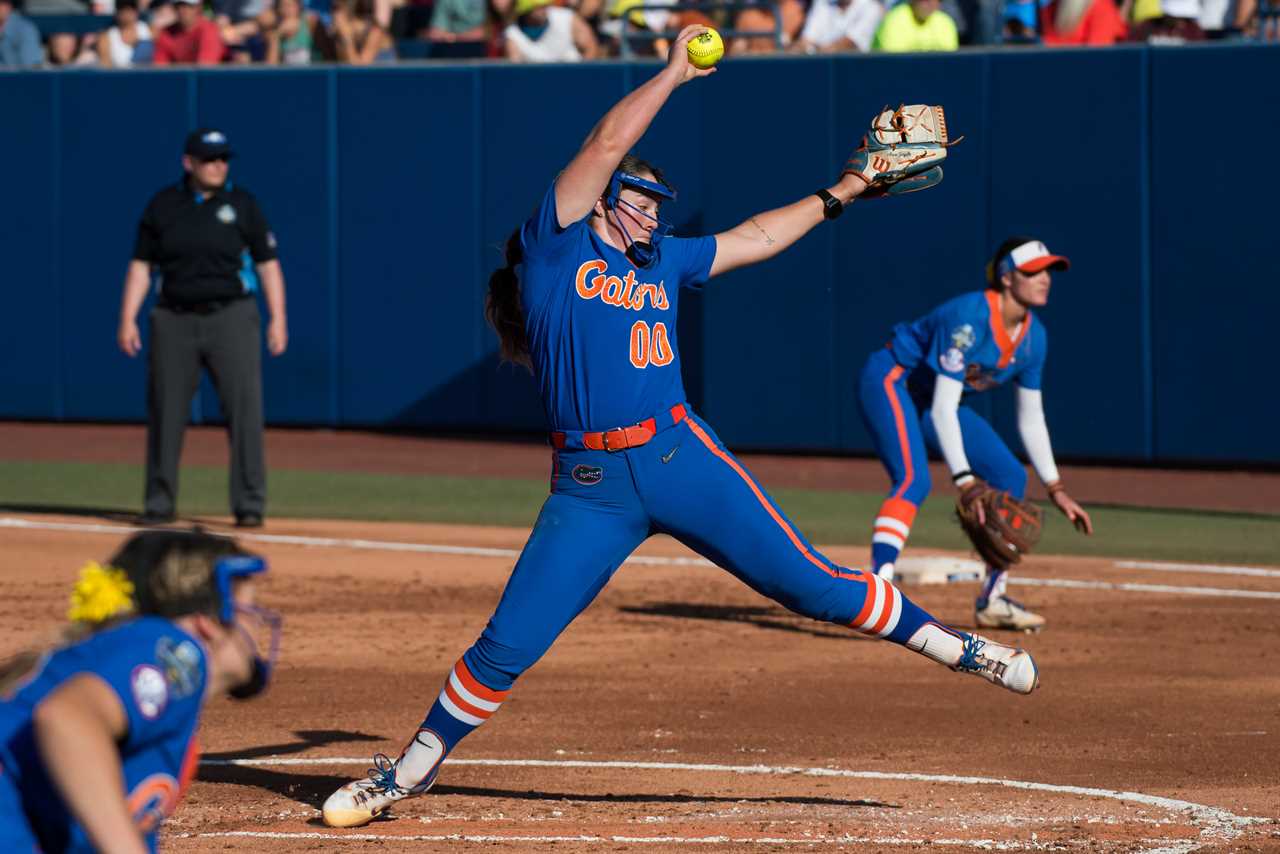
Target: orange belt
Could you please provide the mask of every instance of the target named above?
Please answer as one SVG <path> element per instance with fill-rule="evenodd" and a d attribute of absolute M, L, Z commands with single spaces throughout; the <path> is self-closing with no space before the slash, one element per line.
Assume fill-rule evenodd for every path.
<path fill-rule="evenodd" d="M 659 430 L 683 421 L 687 414 L 684 404 L 678 404 L 662 415 L 663 422 L 670 416 L 670 425 L 664 423 L 660 429 L 658 422 L 658 417 L 652 417 L 634 425 L 600 432 L 583 432 L 579 433 L 551 432 L 551 444 L 558 449 L 563 449 L 571 445 L 571 438 L 580 438 L 581 446 L 591 450 L 612 452 L 642 446 L 649 442 Z"/>

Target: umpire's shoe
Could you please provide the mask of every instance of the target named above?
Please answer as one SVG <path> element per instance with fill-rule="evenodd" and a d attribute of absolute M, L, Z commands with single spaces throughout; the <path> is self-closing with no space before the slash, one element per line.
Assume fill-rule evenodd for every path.
<path fill-rule="evenodd" d="M 374 754 L 374 767 L 368 770 L 368 777 L 346 784 L 333 793 L 324 803 L 322 811 L 325 823 L 332 827 L 346 828 L 364 826 L 385 812 L 395 803 L 409 796 L 425 793 L 433 785 L 445 752 L 442 741 L 430 730 L 421 730 L 394 764 L 386 754 Z"/>
<path fill-rule="evenodd" d="M 985 599 L 978 599 L 975 604 L 975 619 L 977 627 L 1015 630 L 1020 631 L 1039 631 L 1046 623 L 1045 618 L 1031 611 L 1017 601 L 1002 596 Z"/>
<path fill-rule="evenodd" d="M 963 635 L 963 649 L 960 660 L 952 667 L 956 671 L 974 673 L 994 684 L 1020 694 L 1030 694 L 1038 685 L 1038 669 L 1031 655 L 1022 649 L 1008 646 L 974 634 Z"/>

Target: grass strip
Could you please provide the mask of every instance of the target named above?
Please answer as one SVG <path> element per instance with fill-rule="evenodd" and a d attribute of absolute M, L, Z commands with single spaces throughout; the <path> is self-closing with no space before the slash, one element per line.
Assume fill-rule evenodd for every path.
<path fill-rule="evenodd" d="M 268 516 L 386 521 L 413 521 L 530 527 L 547 493 L 547 481 L 474 477 L 415 476 L 277 469 L 270 472 Z M 1197 562 L 1275 564 L 1280 558 L 1280 516 L 1119 506 L 1090 506 L 1097 533 L 1091 537 L 1079 536 L 1055 510 L 1048 510 L 1045 535 L 1037 551 L 1042 554 L 1091 555 Z M 57 512 L 94 516 L 140 512 L 144 472 L 140 465 L 57 462 L 0 461 L 0 508 L 10 512 Z M 881 497 L 877 494 L 780 488 L 771 494 L 810 541 L 831 544 L 866 544 Z M 184 516 L 228 516 L 227 471 L 222 467 L 191 466 L 181 469 L 179 512 Z M 910 540 L 913 545 L 964 551 L 968 545 L 953 518 L 951 497 L 938 495 L 922 507 Z"/>

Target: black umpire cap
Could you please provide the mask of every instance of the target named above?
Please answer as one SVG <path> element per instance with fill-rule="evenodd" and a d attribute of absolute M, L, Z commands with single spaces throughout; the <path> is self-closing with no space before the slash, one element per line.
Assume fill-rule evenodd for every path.
<path fill-rule="evenodd" d="M 209 160 L 219 158 L 231 158 L 233 154 L 226 136 L 223 132 L 210 128 L 202 128 L 194 131 L 187 136 L 184 149 L 185 154 L 204 160 Z"/>

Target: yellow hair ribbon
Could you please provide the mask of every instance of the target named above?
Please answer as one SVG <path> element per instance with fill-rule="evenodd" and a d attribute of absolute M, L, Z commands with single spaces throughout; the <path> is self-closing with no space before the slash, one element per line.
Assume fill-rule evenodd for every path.
<path fill-rule="evenodd" d="M 81 569 L 80 576 L 71 593 L 71 603 L 66 615 L 71 621 L 86 623 L 100 623 L 133 609 L 134 586 L 123 570 L 108 566 L 103 566 L 91 561 Z"/>

